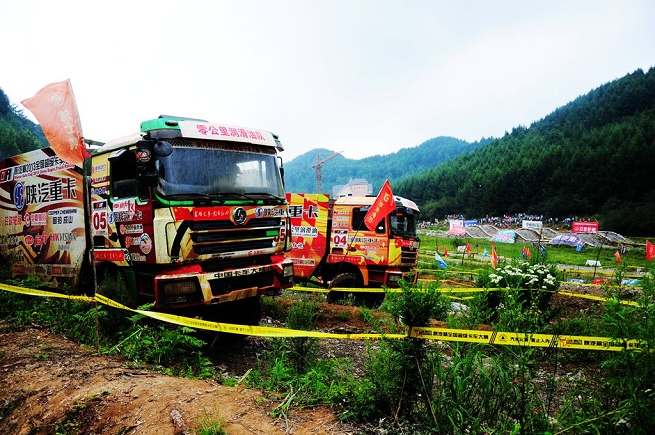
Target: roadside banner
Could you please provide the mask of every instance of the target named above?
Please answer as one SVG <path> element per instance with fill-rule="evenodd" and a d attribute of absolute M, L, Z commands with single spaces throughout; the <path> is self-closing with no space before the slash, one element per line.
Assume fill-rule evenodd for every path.
<path fill-rule="evenodd" d="M 436 252 L 435 253 L 435 259 L 441 269 L 446 269 L 447 267 L 447 265 L 440 255 Z"/>
<path fill-rule="evenodd" d="M 577 221 L 572 223 L 572 233 L 594 233 L 598 232 L 599 227 L 598 222 L 579 222 Z"/>
<path fill-rule="evenodd" d="M 506 243 L 513 243 L 515 242 L 516 232 L 512 230 L 500 230 L 490 239 L 495 242 Z"/>
<path fill-rule="evenodd" d="M 579 237 L 571 233 L 560 233 L 547 243 L 551 245 L 561 244 L 565 244 L 570 246 L 574 246 L 583 245 L 584 243 Z"/>

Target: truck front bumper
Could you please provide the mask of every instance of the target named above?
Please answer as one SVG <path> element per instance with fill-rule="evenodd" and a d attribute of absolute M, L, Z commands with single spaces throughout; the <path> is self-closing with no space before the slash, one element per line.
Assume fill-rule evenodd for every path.
<path fill-rule="evenodd" d="M 176 270 L 168 271 L 155 277 L 155 307 L 160 308 L 175 308 L 222 303 L 262 295 L 279 295 L 282 289 L 293 287 L 293 265 L 291 261 L 284 260 L 282 262 L 258 266 L 254 266 L 209 272 L 203 271 L 201 265 L 184 266 Z"/>

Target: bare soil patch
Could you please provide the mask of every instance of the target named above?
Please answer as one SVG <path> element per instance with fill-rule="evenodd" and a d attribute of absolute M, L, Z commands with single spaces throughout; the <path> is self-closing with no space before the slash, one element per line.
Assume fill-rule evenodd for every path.
<path fill-rule="evenodd" d="M 340 422 L 334 409 L 319 407 L 311 409 L 292 409 L 286 417 L 271 418 L 271 412 L 279 403 L 272 395 L 240 386 L 228 387 L 215 382 L 172 377 L 144 367 L 137 367 L 122 358 L 96 354 L 93 349 L 87 349 L 38 325 L 17 331 L 5 323 L 0 323 L 0 433 L 33 435 L 48 434 L 189 434 L 204 421 L 224 421 L 227 434 L 349 434 L 372 433 L 362 428 Z M 258 360 L 270 347 L 270 340 L 251 337 L 236 340 L 218 337 L 209 340 L 209 354 L 216 367 L 226 376 L 241 377 L 249 370 L 258 368 Z M 370 332 L 371 328 L 357 307 L 323 304 L 318 320 L 318 330 L 332 332 Z M 368 346 L 376 346 L 376 342 L 365 342 L 353 340 L 320 340 L 320 350 L 322 358 L 339 357 L 352 357 L 355 374 L 362 374 Z M 593 301 L 557 296 L 553 301 L 572 315 L 581 310 L 588 309 Z M 277 320 L 267 316 L 262 323 L 276 325 Z"/>
<path fill-rule="evenodd" d="M 0 331 L 0 433 L 13 434 L 52 434 L 56 433 L 99 434 L 172 434 L 191 433 L 191 428 L 198 428 L 203 419 L 212 421 L 225 420 L 228 434 L 267 434 L 282 433 L 305 434 L 344 434 L 353 432 L 338 421 L 331 409 L 323 407 L 291 412 L 287 419 L 270 417 L 269 412 L 277 405 L 260 392 L 241 387 L 227 387 L 211 381 L 195 380 L 168 376 L 140 367 L 136 367 L 121 358 L 97 355 L 64 338 L 37 327 L 10 332 L 5 324 Z"/>

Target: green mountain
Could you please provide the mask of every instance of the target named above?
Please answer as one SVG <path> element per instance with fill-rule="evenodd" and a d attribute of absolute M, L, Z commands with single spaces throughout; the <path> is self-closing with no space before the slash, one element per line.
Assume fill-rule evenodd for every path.
<path fill-rule="evenodd" d="M 48 146 L 48 142 L 40 126 L 35 124 L 27 118 L 13 105 L 12 105 L 4 92 L 0 87 L 0 159 L 2 159 L 28 151 Z"/>
<path fill-rule="evenodd" d="M 645 73 L 640 70 L 599 87 L 558 109 L 529 127 L 516 127 L 512 132 L 468 154 L 414 176 L 402 180 L 394 185 L 394 193 L 411 198 L 421 206 L 423 217 L 440 219 L 449 214 L 462 214 L 468 218 L 524 213 L 560 218 L 577 216 L 598 219 L 601 230 L 611 230 L 636 236 L 655 235 L 655 189 L 653 166 L 655 162 L 655 67 Z"/>
<path fill-rule="evenodd" d="M 346 184 L 352 179 L 364 179 L 372 184 L 374 195 L 381 188 L 385 180 L 389 179 L 393 188 L 397 181 L 411 175 L 420 173 L 450 160 L 463 153 L 472 151 L 493 140 L 484 138 L 477 142 L 471 143 L 451 137 L 435 137 L 415 147 L 402 149 L 397 152 L 386 155 L 377 155 L 358 160 L 348 159 L 341 155 L 330 158 L 335 152 L 322 148 L 312 150 L 295 158 L 285 164 L 285 189 L 290 192 L 317 193 L 317 176 L 316 169 L 312 167 L 324 159 L 330 159 L 321 165 L 321 193 L 332 193 L 333 186 Z"/>

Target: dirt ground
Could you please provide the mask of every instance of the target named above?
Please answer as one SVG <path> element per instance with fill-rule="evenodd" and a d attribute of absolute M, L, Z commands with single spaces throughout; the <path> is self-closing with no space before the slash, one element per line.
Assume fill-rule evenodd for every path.
<path fill-rule="evenodd" d="M 276 434 L 354 434 L 362 431 L 339 421 L 333 409 L 322 407 L 311 409 L 293 409 L 285 416 L 271 417 L 271 411 L 280 403 L 267 398 L 271 396 L 242 386 L 228 387 L 212 381 L 196 380 L 168 376 L 143 367 L 138 367 L 118 357 L 100 355 L 38 325 L 17 331 L 0 321 L 0 434 L 32 435 L 49 434 L 191 434 L 205 423 L 223 421 L 226 432 L 231 435 Z M 227 376 L 241 377 L 250 369 L 257 367 L 257 357 L 266 350 L 267 340 L 249 337 L 244 339 L 213 342 L 210 351 L 216 367 Z M 320 343 L 323 356 L 364 356 L 366 344 L 359 342 L 347 344 L 340 340 L 325 340 Z M 362 333 L 365 325 L 355 313 L 357 307 L 335 306 L 341 318 L 352 316 L 349 328 Z M 321 329 L 344 332 L 343 321 L 338 321 L 335 314 L 322 316 Z M 346 316 L 343 311 L 353 311 Z"/>
<path fill-rule="evenodd" d="M 325 407 L 310 409 L 292 409 L 287 416 L 271 417 L 271 411 L 280 403 L 270 399 L 271 395 L 240 386 L 228 387 L 215 382 L 172 377 L 133 364 L 118 357 L 99 355 L 37 325 L 17 331 L 0 322 L 0 433 L 21 435 L 66 434 L 191 434 L 205 422 L 225 421 L 225 431 L 230 435 L 275 434 L 360 434 L 368 431 L 339 422 L 335 410 Z M 266 349 L 267 341 L 252 336 L 235 342 L 217 341 L 211 344 L 210 352 L 217 369 L 227 376 L 239 377 L 257 366 L 257 359 Z M 319 318 L 319 330 L 334 332 L 367 332 L 369 326 L 355 307 L 328 304 Z M 354 371 L 362 371 L 367 343 L 351 340 L 320 340 L 322 357 L 354 357 Z M 566 298 L 573 312 L 589 307 L 589 300 Z M 274 320 L 265 318 L 262 324 L 275 324 Z"/>

